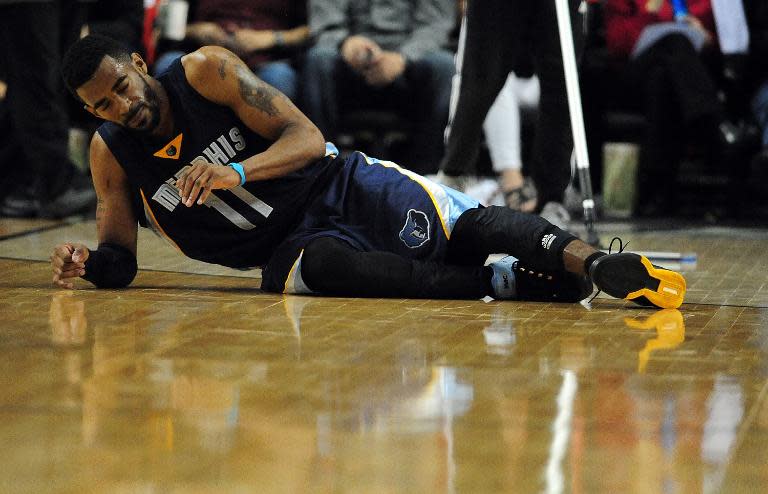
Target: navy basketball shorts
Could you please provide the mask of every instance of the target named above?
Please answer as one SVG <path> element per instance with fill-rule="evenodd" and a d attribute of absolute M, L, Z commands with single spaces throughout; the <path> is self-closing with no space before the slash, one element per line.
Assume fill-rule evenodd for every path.
<path fill-rule="evenodd" d="M 322 237 L 334 237 L 363 252 L 382 251 L 397 254 L 408 259 L 439 262 L 444 261 L 448 248 L 448 240 L 459 216 L 469 209 L 479 207 L 479 202 L 462 193 L 433 182 L 392 162 L 375 159 L 355 151 L 346 160 L 324 192 L 312 202 L 299 226 L 278 246 L 262 272 L 262 289 L 269 292 L 286 293 L 312 293 L 301 278 L 301 261 L 304 248 L 313 240 Z"/>

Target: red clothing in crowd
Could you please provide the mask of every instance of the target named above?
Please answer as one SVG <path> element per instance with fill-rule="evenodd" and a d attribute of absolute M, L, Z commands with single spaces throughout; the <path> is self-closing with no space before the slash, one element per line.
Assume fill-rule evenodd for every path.
<path fill-rule="evenodd" d="M 631 53 L 644 28 L 651 24 L 662 22 L 674 22 L 674 17 L 670 0 L 663 0 L 657 12 L 648 11 L 648 6 L 654 4 L 656 0 L 607 0 L 604 10 L 604 19 L 606 30 L 606 38 L 607 46 L 611 54 L 622 57 L 628 57 Z M 710 33 L 715 33 L 714 18 L 710 0 L 687 0 L 687 4 L 690 15 L 695 16 Z"/>

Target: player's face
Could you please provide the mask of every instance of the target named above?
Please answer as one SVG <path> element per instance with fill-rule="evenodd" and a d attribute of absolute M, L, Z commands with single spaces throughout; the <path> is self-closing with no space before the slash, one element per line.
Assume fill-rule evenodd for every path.
<path fill-rule="evenodd" d="M 140 57 L 134 53 L 131 63 L 117 61 L 109 56 L 105 56 L 92 78 L 77 89 L 78 96 L 86 103 L 86 109 L 98 117 L 121 125 L 133 130 L 150 133 L 158 126 L 160 119 L 160 108 L 157 95 L 148 82 L 149 77 L 146 72 L 146 66 Z"/>

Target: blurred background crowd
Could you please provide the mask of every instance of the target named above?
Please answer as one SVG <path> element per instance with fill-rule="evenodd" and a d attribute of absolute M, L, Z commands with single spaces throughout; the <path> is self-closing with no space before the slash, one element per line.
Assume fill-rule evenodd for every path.
<path fill-rule="evenodd" d="M 0 0 L 0 217 L 61 218 L 91 210 L 96 202 L 87 167 L 88 142 L 99 123 L 65 92 L 59 72 L 62 55 L 74 40 L 87 33 L 105 34 L 121 40 L 143 56 L 157 77 L 178 58 L 204 45 L 222 45 L 237 54 L 264 80 L 291 98 L 327 137 L 345 150 L 358 149 L 460 189 L 484 202 L 541 214 L 557 224 L 565 223 L 580 211 L 578 184 L 572 184 L 570 131 L 553 6 L 524 8 L 528 2 L 509 1 L 502 12 L 472 17 L 473 0 Z M 577 55 L 592 176 L 599 216 L 631 218 L 767 219 L 768 134 L 768 2 L 758 0 L 569 0 Z M 466 133 L 459 84 L 482 86 L 490 67 L 499 83 L 485 85 L 488 112 L 478 116 L 478 144 L 466 153 L 464 142 L 451 133 Z M 517 38 L 493 37 L 506 23 L 521 31 Z"/>

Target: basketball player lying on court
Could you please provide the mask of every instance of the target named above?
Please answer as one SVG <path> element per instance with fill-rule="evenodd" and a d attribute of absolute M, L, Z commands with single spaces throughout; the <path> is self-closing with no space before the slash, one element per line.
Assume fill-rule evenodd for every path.
<path fill-rule="evenodd" d="M 684 301 L 685 281 L 680 274 L 653 266 L 645 257 L 630 253 L 605 254 L 539 217 L 500 207 L 484 207 L 461 193 L 432 182 L 389 161 L 381 161 L 358 152 L 342 159 L 333 145 L 325 142 L 319 130 L 283 95 L 257 78 L 237 56 L 220 47 L 205 47 L 183 57 L 157 78 L 150 77 L 143 59 L 110 39 L 91 35 L 78 41 L 66 55 L 62 66 L 66 84 L 91 113 L 106 121 L 91 140 L 91 168 L 97 194 L 98 249 L 68 242 L 57 246 L 52 254 L 53 282 L 62 287 L 72 287 L 72 278 L 81 277 L 100 287 L 126 287 L 137 273 L 137 223 L 151 227 L 185 255 L 195 259 L 239 269 L 263 267 L 263 291 L 367 297 L 480 298 L 489 295 L 498 299 L 575 302 L 589 296 L 594 285 L 607 294 L 644 304 L 674 309 Z M 491 252 L 515 255 L 483 266 Z"/>

